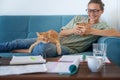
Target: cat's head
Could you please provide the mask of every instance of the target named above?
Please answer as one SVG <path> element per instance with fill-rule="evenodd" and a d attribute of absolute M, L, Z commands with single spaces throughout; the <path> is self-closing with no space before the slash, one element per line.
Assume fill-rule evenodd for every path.
<path fill-rule="evenodd" d="M 48 34 L 49 36 L 48 32 L 36 32 L 37 36 L 38 36 L 37 40 L 44 42 L 47 42 L 45 43 L 49 42 L 49 38 Z"/>

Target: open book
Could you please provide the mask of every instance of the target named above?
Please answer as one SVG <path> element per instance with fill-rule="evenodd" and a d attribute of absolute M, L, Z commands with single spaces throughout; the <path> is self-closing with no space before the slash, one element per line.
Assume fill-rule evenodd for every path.
<path fill-rule="evenodd" d="M 47 62 L 46 66 L 47 66 L 48 71 L 46 72 L 50 73 L 54 73 L 65 74 L 70 74 L 71 75 L 77 73 L 80 62 L 80 57 L 72 56 L 62 56 L 59 60 L 58 62 Z M 55 65 L 56 65 L 56 66 L 55 67 Z"/>
<path fill-rule="evenodd" d="M 24 64 L 37 63 L 45 63 L 47 61 L 44 59 L 43 58 L 40 54 L 39 56 L 13 56 L 10 62 L 10 64 Z"/>

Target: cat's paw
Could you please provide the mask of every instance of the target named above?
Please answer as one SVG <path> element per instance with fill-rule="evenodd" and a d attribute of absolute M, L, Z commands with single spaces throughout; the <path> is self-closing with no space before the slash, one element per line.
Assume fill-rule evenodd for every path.
<path fill-rule="evenodd" d="M 61 48 L 57 50 L 58 55 L 61 55 L 61 51 L 62 53 L 61 49 Z"/>
<path fill-rule="evenodd" d="M 29 50 L 28 53 L 31 53 L 33 51 Z"/>

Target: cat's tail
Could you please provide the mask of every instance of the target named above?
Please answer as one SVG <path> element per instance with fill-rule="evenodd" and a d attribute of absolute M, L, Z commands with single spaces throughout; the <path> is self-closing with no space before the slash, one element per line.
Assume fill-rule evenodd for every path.
<path fill-rule="evenodd" d="M 62 49 L 61 51 L 61 46 L 59 42 L 57 42 L 56 46 L 58 55 L 61 55 Z"/>

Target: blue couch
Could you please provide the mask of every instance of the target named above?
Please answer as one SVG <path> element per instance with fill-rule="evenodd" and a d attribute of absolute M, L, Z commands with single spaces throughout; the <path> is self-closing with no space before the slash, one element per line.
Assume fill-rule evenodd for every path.
<path fill-rule="evenodd" d="M 0 16 L 0 43 L 3 42 L 10 41 L 16 39 L 32 38 L 36 37 L 35 31 L 36 32 L 41 32 L 46 31 L 52 29 L 53 29 L 59 32 L 61 27 L 67 24 L 74 16 L 75 15 L 59 15 L 55 16 L 49 15 L 51 16 Z M 98 43 L 106 43 L 107 45 L 107 55 L 110 60 L 116 64 L 120 65 L 120 60 L 119 62 L 120 56 L 120 38 L 114 37 L 101 37 L 98 41 Z M 12 53 L 0 53 L 0 56 L 3 57 L 12 57 L 14 55 L 18 56 L 23 55 L 28 55 L 30 54 Z M 80 54 L 87 54 L 92 55 L 92 51 L 85 50 L 87 51 L 84 52 Z"/>

